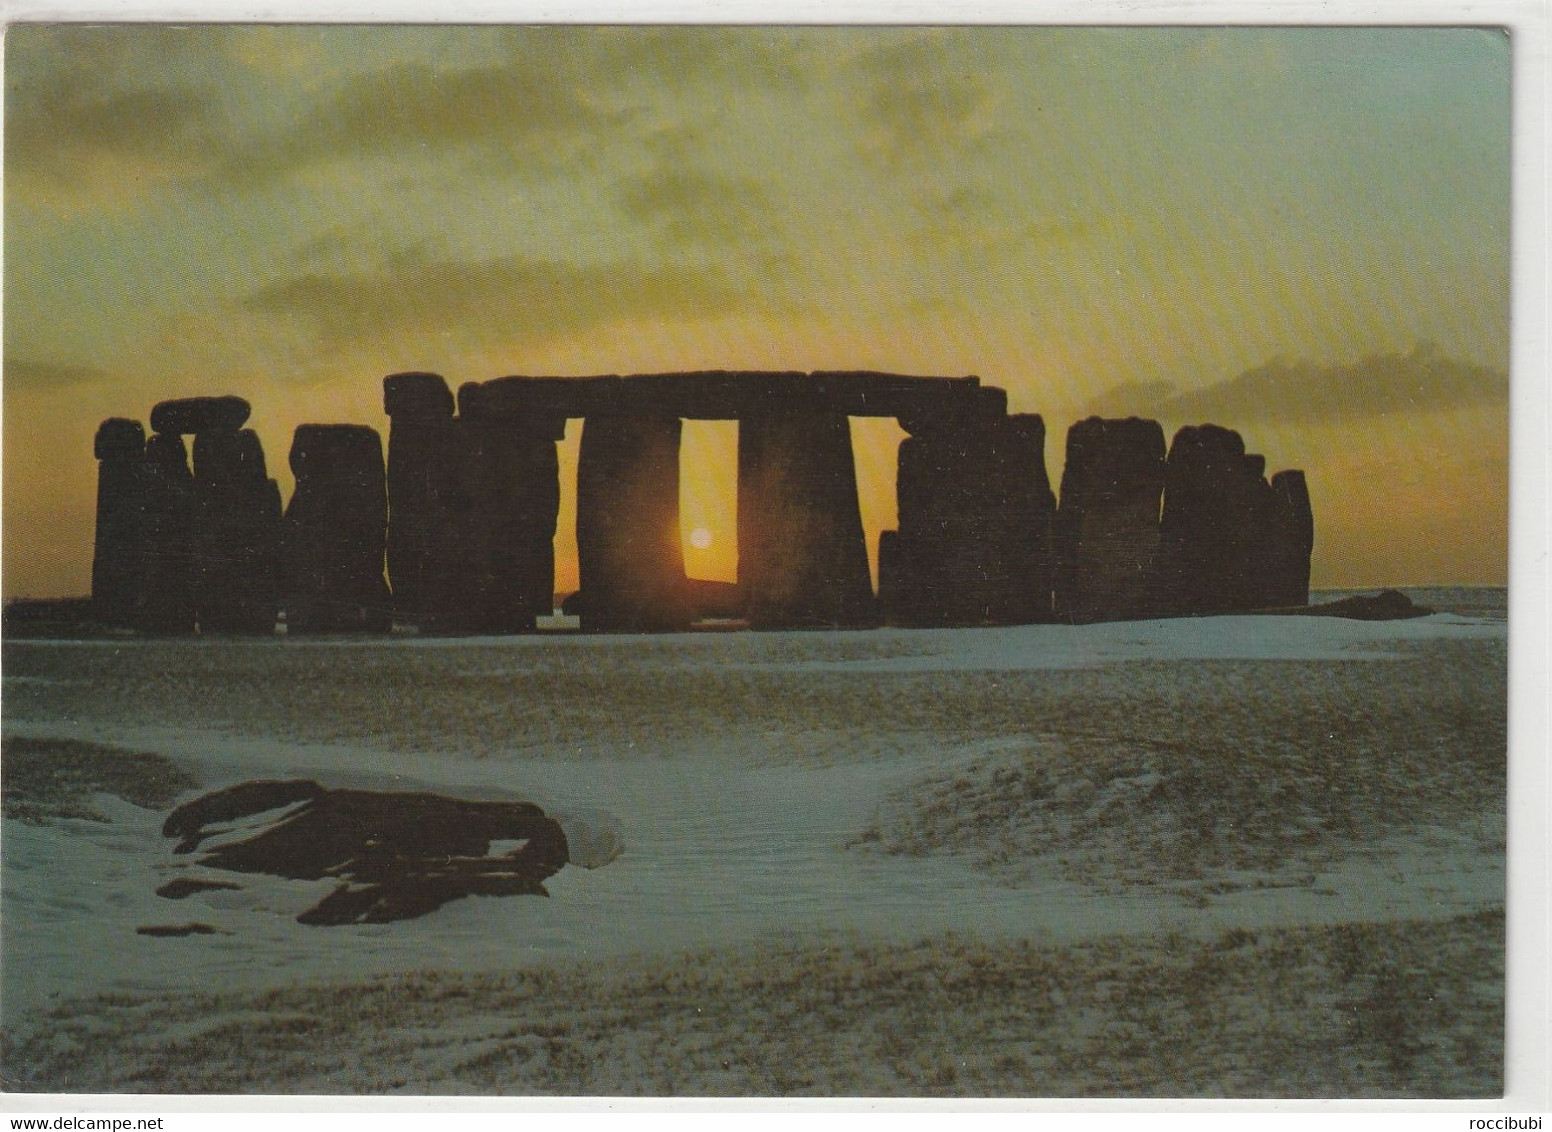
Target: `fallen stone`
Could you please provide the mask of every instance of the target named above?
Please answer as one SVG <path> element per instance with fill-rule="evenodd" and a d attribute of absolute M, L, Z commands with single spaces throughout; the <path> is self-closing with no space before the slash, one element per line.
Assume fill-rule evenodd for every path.
<path fill-rule="evenodd" d="M 542 883 L 569 861 L 568 841 L 560 825 L 532 803 L 468 801 L 427 793 L 394 793 L 326 788 L 311 780 L 249 782 L 200 797 L 174 810 L 164 823 L 164 836 L 181 839 L 174 852 L 193 853 L 206 841 L 214 842 L 196 861 L 201 867 L 303 880 L 341 879 L 340 887 L 296 918 L 312 926 L 388 922 L 422 916 L 453 900 L 472 895 L 548 895 Z M 249 819 L 235 838 L 225 824 L 240 819 Z M 512 847 L 499 852 L 494 843 L 511 843 Z"/>
<path fill-rule="evenodd" d="M 1299 615 L 1336 617 L 1372 621 L 1411 619 L 1434 614 L 1434 609 L 1414 603 L 1406 594 L 1393 590 L 1385 590 L 1377 594 L 1355 596 L 1323 604 L 1277 611 Z"/>
<path fill-rule="evenodd" d="M 201 892 L 215 890 L 240 890 L 241 886 L 231 882 L 194 879 L 196 878 L 177 878 L 156 889 L 156 895 L 169 899 L 183 899 Z"/>
<path fill-rule="evenodd" d="M 203 923 L 190 923 L 182 925 L 153 925 L 136 927 L 137 934 L 153 937 L 183 937 L 195 935 L 232 934 L 228 932 L 223 932 L 211 925 Z"/>

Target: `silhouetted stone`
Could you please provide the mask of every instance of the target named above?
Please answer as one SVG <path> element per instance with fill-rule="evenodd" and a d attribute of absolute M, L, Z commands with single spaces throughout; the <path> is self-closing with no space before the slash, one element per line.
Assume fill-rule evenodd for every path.
<path fill-rule="evenodd" d="M 909 625 L 963 625 L 987 623 L 1021 623 L 1050 619 L 1050 530 L 1055 504 L 1044 466 L 1044 424 L 1038 415 L 1020 415 L 970 424 L 950 424 L 934 429 L 921 428 L 900 444 L 897 497 L 900 526 L 880 560 L 880 602 L 893 622 Z"/>
<path fill-rule="evenodd" d="M 490 580 L 488 557 L 489 527 L 479 511 L 481 464 L 479 448 L 467 422 L 455 419 L 442 424 L 437 432 L 421 438 L 430 459 L 418 582 L 419 598 L 412 619 L 424 634 L 470 633 L 478 630 L 487 603 Z M 390 540 L 394 512 L 390 498 Z"/>
<path fill-rule="evenodd" d="M 896 624 L 910 624 L 909 602 L 920 591 L 921 585 L 913 570 L 916 559 L 909 551 L 902 552 L 899 530 L 881 530 L 878 551 L 878 579 L 877 604 L 882 616 Z"/>
<path fill-rule="evenodd" d="M 676 417 L 642 416 L 616 417 L 606 415 L 589 417 L 584 424 L 579 455 L 577 498 L 577 547 L 582 590 L 582 625 L 585 631 L 672 631 L 688 626 L 691 616 L 685 580 L 679 517 L 679 449 L 682 422 Z"/>
<path fill-rule="evenodd" d="M 1180 431 L 1166 466 L 1157 422 L 1090 418 L 1069 431 L 1060 510 L 1055 510 L 1044 464 L 1044 424 L 1037 415 L 1006 415 L 1006 393 L 972 378 L 942 379 L 864 372 L 702 372 L 585 378 L 507 378 L 461 386 L 456 400 L 438 374 L 401 372 L 384 379 L 384 407 L 393 421 L 388 448 L 386 557 L 397 614 L 429 632 L 524 632 L 552 608 L 559 483 L 556 447 L 569 417 L 586 418 L 579 474 L 578 543 L 585 589 L 568 600 L 589 630 L 681 629 L 700 612 L 742 613 L 757 627 L 876 624 L 880 608 L 899 624 L 947 625 L 1120 618 L 1289 606 L 1307 601 L 1313 526 L 1303 473 L 1282 473 L 1267 482 L 1263 457 L 1246 453 L 1238 434 L 1209 425 Z M 163 401 L 151 414 L 159 435 L 147 446 L 135 422 L 114 423 L 98 436 L 98 458 L 126 472 L 100 498 L 94 592 L 110 619 L 163 632 L 187 629 L 192 591 L 201 628 L 273 631 L 279 502 L 240 397 Z M 299 429 L 298 493 L 287 516 L 291 628 L 386 628 L 381 573 L 363 565 L 381 529 L 381 497 L 363 448 L 359 476 L 307 468 L 311 444 Z M 711 599 L 685 579 L 678 523 L 679 420 L 739 419 L 740 583 Z M 879 601 L 871 593 L 847 416 L 895 416 L 910 435 L 900 447 L 899 528 L 880 539 Z M 178 435 L 196 432 L 192 490 Z M 178 562 L 195 567 L 187 586 L 178 581 Z M 345 434 L 377 437 L 364 427 L 337 426 Z"/>
<path fill-rule="evenodd" d="M 404 416 L 443 420 L 452 418 L 455 412 L 455 399 L 444 378 L 437 374 L 426 372 L 405 372 L 390 375 L 384 379 L 384 410 L 389 417 Z"/>
<path fill-rule="evenodd" d="M 385 632 L 392 627 L 391 600 L 383 572 L 388 516 L 382 444 L 376 431 L 366 426 L 306 424 L 296 429 L 289 458 L 296 486 L 284 516 L 285 609 L 288 632 L 341 631 Z"/>
<path fill-rule="evenodd" d="M 1275 606 L 1303 605 L 1308 603 L 1311 555 L 1314 541 L 1313 517 L 1305 476 L 1302 471 L 1289 470 L 1276 473 L 1270 483 L 1273 505 L 1267 569 L 1268 604 Z"/>
<path fill-rule="evenodd" d="M 203 796 L 174 810 L 164 825 L 163 835 L 180 839 L 176 853 L 191 853 L 206 841 L 217 840 L 195 863 L 203 867 L 313 881 L 339 877 L 341 886 L 296 919 L 314 925 L 387 922 L 422 916 L 450 901 L 469 895 L 547 895 L 542 883 L 569 861 L 566 836 L 558 824 L 532 803 L 467 801 L 426 793 L 394 793 L 326 789 L 313 781 L 247 783 Z M 254 833 L 251 819 L 234 839 L 222 824 L 269 815 Z"/>
<path fill-rule="evenodd" d="M 111 418 L 101 423 L 94 440 L 94 453 L 99 462 L 92 582 L 94 616 L 104 624 L 122 627 L 133 626 L 142 602 L 145 572 L 144 539 L 144 512 L 147 483 L 144 453 L 146 435 L 140 422 L 122 418 Z"/>
<path fill-rule="evenodd" d="M 485 402 L 483 387 L 468 383 L 459 390 L 459 445 L 469 448 L 476 463 L 472 475 L 475 568 L 481 576 L 475 588 L 479 602 L 472 627 L 485 632 L 502 633 L 532 631 L 537 617 L 552 613 L 554 594 L 554 538 L 560 503 L 559 468 L 556 441 L 564 437 L 565 419 L 494 411 Z"/>
<path fill-rule="evenodd" d="M 35 599 L 19 598 L 6 601 L 0 609 L 0 638 L 77 638 L 100 628 L 91 597 L 58 599 Z"/>
<path fill-rule="evenodd" d="M 402 373 L 384 378 L 384 407 L 391 420 L 387 460 L 389 516 L 386 556 L 395 612 L 403 620 L 419 625 L 423 619 L 424 580 L 433 528 L 439 525 L 440 487 L 452 449 L 453 396 L 441 376 L 427 373 Z"/>
<path fill-rule="evenodd" d="M 745 616 L 745 604 L 741 588 L 735 583 L 692 578 L 687 580 L 686 584 L 693 615 L 697 619 L 738 620 Z"/>
<path fill-rule="evenodd" d="M 1244 611 L 1272 604 L 1267 587 L 1266 548 L 1270 537 L 1274 498 L 1263 477 L 1265 459 L 1247 455 L 1239 433 L 1211 424 L 1180 429 L 1171 444 L 1166 467 L 1164 500 L 1161 520 L 1160 595 L 1167 611 L 1191 614 Z"/>
<path fill-rule="evenodd" d="M 1056 614 L 1068 620 L 1085 621 L 1136 618 L 1156 615 L 1160 609 L 1153 584 L 1159 547 L 1160 499 L 1164 484 L 1164 440 L 1161 426 L 1155 421 L 1132 418 L 1113 420 L 1090 417 L 1073 425 L 1069 430 L 1059 506 L 1053 528 L 1056 563 L 1054 590 Z"/>
<path fill-rule="evenodd" d="M 273 633 L 278 618 L 281 508 L 278 484 L 268 478 L 261 445 L 253 430 L 217 431 L 196 433 L 193 456 L 195 497 L 193 536 L 196 611 L 201 632 Z"/>
<path fill-rule="evenodd" d="M 496 428 L 486 429 L 481 449 L 490 455 L 480 486 L 484 506 L 492 517 L 490 559 L 493 584 L 488 616 L 492 629 L 503 632 L 532 631 L 536 618 L 553 613 L 555 574 L 554 543 L 560 504 L 559 465 L 555 440 Z"/>
<path fill-rule="evenodd" d="M 554 440 L 526 434 L 503 423 L 459 418 L 449 423 L 433 476 L 422 570 L 419 626 L 424 633 L 506 633 L 532 631 L 536 617 L 552 611 L 554 575 L 553 540 L 559 507 L 559 468 Z"/>
<path fill-rule="evenodd" d="M 235 396 L 197 397 L 164 401 L 153 407 L 150 418 L 152 432 L 177 435 L 214 431 L 236 431 L 246 423 L 252 409 L 246 400 Z"/>
<path fill-rule="evenodd" d="M 125 418 L 108 418 L 101 423 L 94 438 L 94 457 L 99 460 L 133 460 L 143 457 L 146 437 L 141 422 Z"/>
<path fill-rule="evenodd" d="M 146 568 L 143 603 L 137 622 L 141 630 L 158 633 L 189 633 L 195 628 L 195 560 L 194 555 L 195 491 L 184 442 L 178 434 L 153 434 L 146 443 L 148 483 L 144 517 Z"/>
<path fill-rule="evenodd" d="M 738 523 L 740 583 L 751 625 L 770 628 L 833 625 L 869 625 L 877 621 L 859 505 L 849 424 L 845 415 L 791 410 L 742 418 L 738 446 Z"/>
<path fill-rule="evenodd" d="M 738 419 L 788 411 L 796 407 L 844 416 L 898 417 L 910 432 L 916 422 L 987 419 L 1006 415 L 1006 393 L 994 387 L 982 387 L 976 377 L 949 378 L 900 375 L 862 371 L 718 371 L 578 377 L 511 376 L 481 383 L 484 404 L 489 412 L 562 418 L 645 415 L 686 419 Z"/>

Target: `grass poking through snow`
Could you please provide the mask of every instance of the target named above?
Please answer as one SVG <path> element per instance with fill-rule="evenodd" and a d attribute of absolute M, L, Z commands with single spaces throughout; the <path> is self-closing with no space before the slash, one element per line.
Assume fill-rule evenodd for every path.
<path fill-rule="evenodd" d="M 940 937 L 902 946 L 839 939 L 829 946 L 711 952 L 600 969 L 578 966 L 494 975 L 431 972 L 371 982 L 173 996 L 117 994 L 65 1003 L 30 1038 L 5 1050 L 5 1089 L 95 1092 L 638 1094 L 687 1095 L 1485 1097 L 1502 1090 L 1503 916 L 1498 910 L 1438 921 L 1335 925 L 1215 936 L 1112 937 L 1061 947 Z"/>
<path fill-rule="evenodd" d="M 76 740 L 8 736 L 0 741 L 0 796 L 4 816 L 36 824 L 61 819 L 82 819 L 103 822 L 110 820 L 90 803 L 92 794 L 109 793 L 147 810 L 169 809 L 182 794 L 198 787 L 199 781 L 182 767 L 162 756 Z"/>

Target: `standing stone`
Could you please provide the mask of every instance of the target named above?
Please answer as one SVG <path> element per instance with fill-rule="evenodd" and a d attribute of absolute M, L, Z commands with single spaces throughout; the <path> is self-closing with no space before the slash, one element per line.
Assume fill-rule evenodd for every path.
<path fill-rule="evenodd" d="M 554 541 L 560 501 L 557 441 L 564 431 L 564 420 L 549 428 L 531 429 L 501 421 L 479 425 L 479 449 L 484 459 L 476 485 L 478 509 L 489 521 L 486 555 L 490 577 L 484 617 L 491 632 L 521 632 L 534 630 L 537 617 L 551 615 L 554 605 Z"/>
<path fill-rule="evenodd" d="M 877 624 L 877 617 L 863 533 L 848 417 L 839 414 L 791 409 L 743 417 L 739 425 L 738 477 L 739 576 L 751 624 L 759 628 Z"/>
<path fill-rule="evenodd" d="M 387 460 L 389 519 L 386 556 L 396 616 L 415 625 L 422 621 L 424 582 L 433 527 L 440 504 L 438 482 L 447 470 L 442 465 L 450 459 L 455 401 L 444 379 L 435 374 L 412 372 L 391 375 L 384 379 L 384 408 L 391 421 Z"/>
<path fill-rule="evenodd" d="M 1304 473 L 1298 470 L 1276 472 L 1270 483 L 1274 504 L 1268 572 L 1269 605 L 1276 607 L 1303 606 L 1308 604 L 1311 555 L 1314 543 L 1314 531 L 1311 505 Z"/>
<path fill-rule="evenodd" d="M 146 443 L 148 482 L 145 518 L 146 567 L 145 598 L 139 624 L 144 631 L 158 633 L 189 633 L 195 629 L 193 532 L 195 512 L 195 490 L 184 441 L 178 433 L 156 433 Z"/>
<path fill-rule="evenodd" d="M 1009 417 L 996 448 L 999 491 L 993 502 L 994 513 L 1001 517 L 994 529 L 996 542 L 1002 549 L 1005 581 L 992 610 L 994 620 L 1005 623 L 1047 622 L 1053 615 L 1052 599 L 1054 567 L 1051 539 L 1057 501 L 1046 468 L 1044 450 L 1046 431 L 1043 419 L 1039 414 L 1014 414 Z"/>
<path fill-rule="evenodd" d="M 477 430 L 467 420 L 453 419 L 425 437 L 432 458 L 427 467 L 428 483 L 417 582 L 419 594 L 413 619 L 421 632 L 433 635 L 484 632 L 484 616 L 492 584 L 489 549 L 489 520 L 481 511 L 482 454 Z"/>
<path fill-rule="evenodd" d="M 479 546 L 482 604 L 477 616 L 481 631 L 500 633 L 533 631 L 538 617 L 550 615 L 554 606 L 554 540 L 560 504 L 559 464 L 556 444 L 565 434 L 566 418 L 493 398 L 482 384 L 466 383 L 458 393 L 459 420 L 467 425 L 465 443 L 480 454 L 478 471 L 474 479 L 475 507 L 482 526 Z"/>
<path fill-rule="evenodd" d="M 1159 543 L 1160 498 L 1164 484 L 1164 436 L 1159 422 L 1134 418 L 1117 420 L 1089 417 L 1069 429 L 1059 505 L 1052 534 L 1056 552 L 1055 609 L 1066 620 L 1085 621 L 1137 618 L 1157 615 L 1159 607 L 1154 585 Z"/>
<path fill-rule="evenodd" d="M 147 485 L 144 430 L 140 422 L 123 418 L 109 418 L 101 423 L 94 439 L 94 454 L 99 463 L 94 550 L 92 572 L 93 615 L 103 623 L 121 627 L 133 626 L 144 598 L 145 565 L 144 514 Z"/>
<path fill-rule="evenodd" d="M 196 505 L 194 527 L 195 604 L 201 632 L 273 633 L 278 618 L 281 506 L 278 484 L 267 476 L 262 448 L 255 432 L 246 429 L 238 431 L 218 430 L 196 433 L 193 456 Z"/>
<path fill-rule="evenodd" d="M 894 624 L 914 624 L 910 612 L 910 606 L 921 587 L 914 570 L 917 557 L 902 547 L 900 530 L 881 530 L 879 541 L 877 607 L 883 619 Z"/>
<path fill-rule="evenodd" d="M 689 626 L 692 615 L 684 566 L 679 513 L 679 454 L 681 423 L 677 417 L 597 415 L 585 419 L 579 452 L 577 540 L 581 583 L 581 619 L 585 631 L 673 631 Z"/>
<path fill-rule="evenodd" d="M 388 631 L 392 625 L 391 600 L 383 571 L 387 526 L 387 496 L 382 446 L 378 432 L 366 426 L 305 424 L 296 429 L 289 459 L 296 486 L 284 516 L 283 535 L 287 632 Z"/>
<path fill-rule="evenodd" d="M 919 433 L 901 442 L 896 494 L 901 527 L 891 543 L 887 569 L 881 541 L 880 602 L 892 620 L 905 625 L 968 625 L 986 623 L 1023 623 L 1049 619 L 1051 584 L 1049 540 L 1054 501 L 1043 462 L 1044 424 L 1038 415 L 1019 415 L 957 425 L 918 424 Z"/>
<path fill-rule="evenodd" d="M 1264 458 L 1247 455 L 1238 432 L 1210 424 L 1179 429 L 1171 444 L 1167 464 L 1161 529 L 1160 590 L 1167 608 L 1176 614 L 1200 614 L 1240 611 L 1265 605 L 1263 549 L 1271 502 L 1270 488 L 1263 479 Z"/>
<path fill-rule="evenodd" d="M 559 508 L 559 471 L 555 440 L 563 432 L 564 420 L 529 428 L 511 420 L 462 416 L 448 423 L 444 448 L 434 471 L 422 572 L 419 623 L 423 632 L 506 633 L 533 631 L 536 617 L 549 614 L 553 607 L 554 571 L 553 542 Z"/>

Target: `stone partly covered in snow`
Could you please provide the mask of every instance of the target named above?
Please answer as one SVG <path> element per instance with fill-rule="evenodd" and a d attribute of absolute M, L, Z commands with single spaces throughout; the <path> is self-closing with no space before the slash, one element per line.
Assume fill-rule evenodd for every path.
<path fill-rule="evenodd" d="M 179 839 L 175 853 L 190 854 L 211 841 L 196 863 L 208 868 L 302 880 L 341 879 L 341 886 L 296 919 L 314 925 L 390 922 L 422 916 L 467 895 L 547 895 L 542 882 L 568 863 L 568 842 L 560 825 L 532 803 L 458 800 L 430 793 L 400 793 L 326 788 L 311 780 L 269 780 L 245 783 L 207 794 L 173 810 L 162 827 L 165 836 Z"/>

